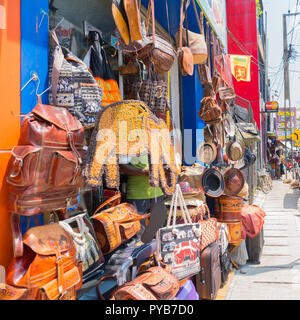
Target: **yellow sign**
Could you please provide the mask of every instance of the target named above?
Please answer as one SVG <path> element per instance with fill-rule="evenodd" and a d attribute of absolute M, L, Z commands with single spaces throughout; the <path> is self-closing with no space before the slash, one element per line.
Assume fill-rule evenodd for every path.
<path fill-rule="evenodd" d="M 300 131 L 296 128 L 293 132 L 291 136 L 292 139 L 297 143 L 299 143 L 300 141 Z"/>

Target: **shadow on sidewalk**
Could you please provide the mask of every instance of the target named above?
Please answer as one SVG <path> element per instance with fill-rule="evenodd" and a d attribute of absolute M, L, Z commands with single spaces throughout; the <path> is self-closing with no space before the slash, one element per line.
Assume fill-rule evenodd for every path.
<path fill-rule="evenodd" d="M 298 209 L 298 207 L 299 191 L 294 189 L 292 194 L 289 193 L 284 196 L 283 207 L 285 209 Z"/>
<path fill-rule="evenodd" d="M 247 265 L 249 268 L 246 274 L 243 274 L 243 276 L 251 276 L 264 273 L 271 272 L 278 270 L 287 269 L 292 269 L 294 266 L 299 265 L 300 267 L 300 258 L 299 258 L 287 264 L 278 265 L 274 266 L 267 266 L 259 267 L 255 265 L 247 264 Z"/>

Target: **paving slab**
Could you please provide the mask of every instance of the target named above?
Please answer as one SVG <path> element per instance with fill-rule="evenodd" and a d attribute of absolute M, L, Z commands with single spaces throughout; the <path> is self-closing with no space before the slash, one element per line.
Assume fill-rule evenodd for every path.
<path fill-rule="evenodd" d="M 266 213 L 264 228 L 264 237 L 265 243 L 259 265 L 248 265 L 248 270 L 246 274 L 242 274 L 236 269 L 225 298 L 227 300 L 300 300 L 300 213 L 298 207 L 300 191 L 289 189 L 289 185 L 283 184 L 282 181 L 273 181 L 273 189 L 264 199 L 260 196 L 255 203 L 260 205 Z"/>

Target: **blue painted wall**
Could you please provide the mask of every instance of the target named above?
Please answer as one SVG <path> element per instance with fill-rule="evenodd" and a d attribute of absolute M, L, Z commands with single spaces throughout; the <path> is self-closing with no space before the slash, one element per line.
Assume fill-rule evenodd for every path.
<path fill-rule="evenodd" d="M 49 39 L 48 32 L 48 0 L 22 0 L 21 3 L 21 89 L 31 77 L 33 72 L 37 72 L 40 82 L 38 92 L 39 94 L 48 88 L 48 43 Z M 29 113 L 34 108 L 37 103 L 36 90 L 38 85 L 38 81 L 31 81 L 24 89 L 21 93 L 21 112 L 23 115 Z M 43 103 L 48 104 L 48 92 L 42 96 Z M 42 15 L 44 11 L 46 15 Z"/>
<path fill-rule="evenodd" d="M 32 81 L 21 91 L 21 114 L 24 115 L 30 112 L 37 105 L 37 100 L 36 91 L 38 86 L 38 93 L 41 93 L 48 88 L 48 43 L 49 39 L 48 32 L 48 0 L 21 0 L 21 87 L 22 89 L 32 76 L 33 72 L 37 73 L 40 80 L 38 81 Z M 21 216 L 21 225 L 22 233 L 26 231 L 28 217 Z M 48 102 L 48 91 L 42 97 L 42 102 L 47 105 Z M 39 223 L 43 223 L 43 215 L 38 215 Z M 35 221 L 31 218 L 29 227 L 35 226 Z"/>

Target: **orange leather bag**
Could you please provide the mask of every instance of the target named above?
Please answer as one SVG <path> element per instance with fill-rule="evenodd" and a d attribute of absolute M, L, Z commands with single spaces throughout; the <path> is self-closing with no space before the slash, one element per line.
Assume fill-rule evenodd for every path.
<path fill-rule="evenodd" d="M 105 256 L 117 248 L 123 243 L 131 238 L 139 232 L 141 227 L 139 220 L 142 220 L 150 215 L 139 215 L 135 207 L 128 203 L 124 203 L 99 212 L 102 208 L 106 206 L 110 203 L 115 201 L 121 196 L 118 193 L 117 195 L 109 199 L 99 206 L 91 218 L 94 222 L 94 229 L 102 251 Z"/>
<path fill-rule="evenodd" d="M 154 266 L 139 275 L 136 279 L 132 281 L 127 283 L 116 290 L 112 295 L 111 300 L 170 300 L 174 298 L 178 292 L 180 287 L 180 283 L 175 276 L 170 273 L 169 267 L 164 268 L 160 266 Z M 98 290 L 99 297 L 103 299 L 101 295 Z M 104 278 L 100 280 L 105 280 L 105 276 Z M 110 277 L 108 276 L 106 279 Z"/>
<path fill-rule="evenodd" d="M 76 259 L 76 248 L 70 235 L 61 228 L 58 223 L 30 228 L 23 236 L 24 250 L 23 256 L 13 259 L 8 267 L 6 281 L 5 290 L 0 290 L 0 300 L 76 300 L 76 290 L 80 289 L 82 285 L 82 263 Z"/>

